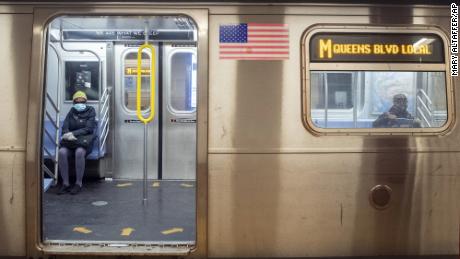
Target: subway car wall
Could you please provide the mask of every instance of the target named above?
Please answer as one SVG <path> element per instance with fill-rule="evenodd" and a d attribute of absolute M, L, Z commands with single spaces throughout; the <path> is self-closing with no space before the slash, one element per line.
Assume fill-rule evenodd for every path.
<path fill-rule="evenodd" d="M 0 112 L 0 257 L 57 258 L 92 256 L 151 256 L 209 258 L 286 257 L 459 258 L 459 224 L 457 171 L 460 166 L 460 132 L 457 125 L 458 77 L 450 77 L 450 3 L 408 2 L 404 3 L 362 2 L 313 2 L 295 1 L 284 3 L 255 1 L 243 3 L 221 1 L 112 3 L 102 1 L 65 3 L 0 2 L 0 33 L 5 36 L 0 44 L 1 71 Z M 86 109 L 94 109 L 94 144 L 91 151 L 85 150 L 82 187 L 71 194 L 61 187 L 68 171 L 71 185 L 78 184 L 81 161 L 71 155 L 66 172 L 60 152 L 66 115 L 76 111 L 76 90 L 86 94 Z"/>

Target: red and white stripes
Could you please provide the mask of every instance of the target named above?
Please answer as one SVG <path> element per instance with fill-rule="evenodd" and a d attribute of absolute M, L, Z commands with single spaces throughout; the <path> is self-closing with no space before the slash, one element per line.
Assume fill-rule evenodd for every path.
<path fill-rule="evenodd" d="M 219 52 L 220 59 L 254 60 L 280 60 L 289 59 L 289 29 L 287 24 L 278 24 L 256 23 L 248 23 L 247 30 L 247 42 L 243 43 L 220 43 Z"/>

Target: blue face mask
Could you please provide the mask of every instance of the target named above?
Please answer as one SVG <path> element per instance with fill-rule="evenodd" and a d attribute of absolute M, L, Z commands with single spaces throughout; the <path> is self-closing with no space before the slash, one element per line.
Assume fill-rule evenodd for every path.
<path fill-rule="evenodd" d="M 86 108 L 86 104 L 82 103 L 77 103 L 72 106 L 79 112 L 84 111 Z"/>

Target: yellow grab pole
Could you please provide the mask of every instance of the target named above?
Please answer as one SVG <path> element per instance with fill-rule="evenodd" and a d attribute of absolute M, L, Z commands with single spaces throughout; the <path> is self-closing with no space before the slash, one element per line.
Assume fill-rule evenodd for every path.
<path fill-rule="evenodd" d="M 155 77 L 154 79 L 155 71 L 155 59 L 156 55 L 154 47 L 147 43 L 140 46 L 138 51 L 137 64 L 137 82 L 136 109 L 136 113 L 139 120 L 146 124 L 153 120 L 155 113 Z M 141 109 L 141 88 L 142 80 L 141 82 L 142 72 L 142 51 L 146 48 L 151 49 L 151 53 L 150 78 L 150 115 L 146 118 L 143 117 Z"/>
<path fill-rule="evenodd" d="M 136 106 L 136 112 L 137 116 L 144 124 L 144 142 L 143 144 L 144 148 L 143 167 L 143 202 L 145 206 L 147 203 L 147 170 L 148 172 L 147 163 L 148 158 L 147 153 L 148 129 L 147 124 L 154 119 L 155 111 L 155 55 L 155 51 L 154 47 L 146 42 L 146 43 L 140 46 L 138 51 L 137 66 L 137 83 Z M 146 48 L 151 50 L 150 80 L 150 115 L 146 118 L 142 117 L 141 104 L 142 66 L 142 51 Z"/>

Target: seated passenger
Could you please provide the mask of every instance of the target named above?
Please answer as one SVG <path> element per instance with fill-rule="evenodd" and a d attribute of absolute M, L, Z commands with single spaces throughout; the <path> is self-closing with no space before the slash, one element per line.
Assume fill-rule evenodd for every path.
<path fill-rule="evenodd" d="M 407 105 L 408 101 L 406 96 L 403 94 L 396 94 L 393 98 L 393 105 L 388 112 L 381 114 L 372 124 L 374 128 L 390 128 L 401 127 L 420 128 L 421 126 L 419 120 L 415 119 L 407 110 Z"/>
<path fill-rule="evenodd" d="M 95 136 L 96 123 L 95 118 L 96 114 L 94 108 L 88 105 L 86 105 L 87 97 L 85 93 L 81 91 L 77 91 L 73 96 L 73 106 L 70 110 L 65 119 L 62 128 L 62 134 L 59 152 L 59 169 L 63 182 L 57 194 L 63 194 L 69 192 L 73 195 L 77 194 L 82 189 L 82 181 L 85 169 L 85 156 L 91 152 Z M 69 181 L 69 164 L 68 160 L 72 153 L 75 153 L 76 181 L 75 185 L 71 189 Z"/>

